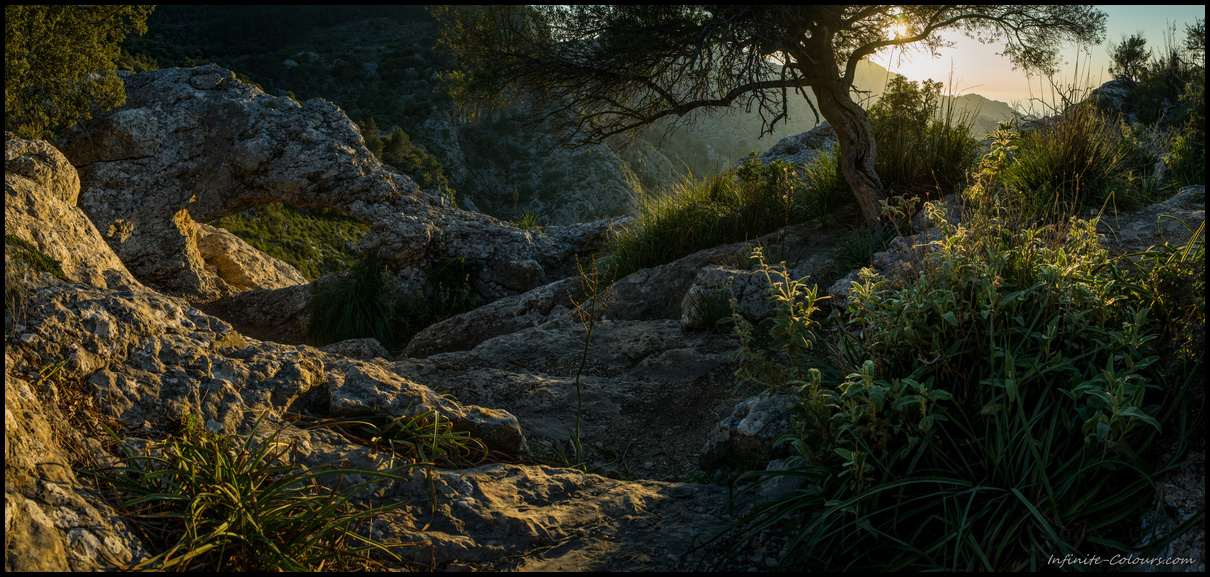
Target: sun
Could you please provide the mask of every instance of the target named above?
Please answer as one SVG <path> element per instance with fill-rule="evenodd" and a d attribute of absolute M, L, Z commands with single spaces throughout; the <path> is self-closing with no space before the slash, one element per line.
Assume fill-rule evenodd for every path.
<path fill-rule="evenodd" d="M 889 31 L 894 39 L 904 38 L 909 36 L 909 30 L 907 25 L 903 23 L 896 23 L 890 27 Z"/>

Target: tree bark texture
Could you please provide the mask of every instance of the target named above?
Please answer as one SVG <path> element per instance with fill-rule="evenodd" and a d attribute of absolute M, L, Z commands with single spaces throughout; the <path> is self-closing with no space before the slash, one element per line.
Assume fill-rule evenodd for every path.
<path fill-rule="evenodd" d="M 840 155 L 840 165 L 842 173 L 853 191 L 865 219 L 871 227 L 876 227 L 882 210 L 879 201 L 886 199 L 880 179 L 875 169 L 876 145 L 872 127 L 865 112 L 849 97 L 847 86 L 812 85 L 822 115 L 827 120 L 836 132 Z"/>

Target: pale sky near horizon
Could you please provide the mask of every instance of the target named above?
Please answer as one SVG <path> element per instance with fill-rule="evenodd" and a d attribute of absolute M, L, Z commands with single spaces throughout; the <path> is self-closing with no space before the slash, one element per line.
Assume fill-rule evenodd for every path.
<path fill-rule="evenodd" d="M 1029 107 L 1031 96 L 1050 103 L 1053 98 L 1048 80 L 1037 76 L 1028 79 L 1022 70 L 1013 71 L 1009 58 L 996 54 L 1003 51 L 1003 44 L 983 44 L 954 30 L 943 37 L 956 43 L 954 47 L 939 49 L 939 59 L 919 50 L 908 50 L 900 61 L 898 50 L 891 59 L 886 52 L 875 56 L 870 60 L 912 80 L 935 79 L 947 84 L 946 92 L 956 94 L 976 93 L 991 99 L 1005 102 L 1024 112 Z M 1113 78 L 1108 71 L 1110 64 L 1109 51 L 1124 38 L 1141 31 L 1150 49 L 1156 54 L 1163 51 L 1169 25 L 1176 25 L 1174 41 L 1178 47 L 1184 44 L 1186 24 L 1192 25 L 1197 18 L 1205 18 L 1206 5 L 1102 5 L 1096 7 L 1107 14 L 1105 39 L 1101 44 L 1082 49 L 1071 44 L 1060 52 L 1064 63 L 1054 81 L 1061 86 L 1071 86 L 1077 78 L 1076 64 L 1078 59 L 1078 84 L 1082 87 L 1095 87 Z M 952 69 L 954 87 L 948 86 Z M 1034 103 L 1035 113 L 1040 106 Z"/>

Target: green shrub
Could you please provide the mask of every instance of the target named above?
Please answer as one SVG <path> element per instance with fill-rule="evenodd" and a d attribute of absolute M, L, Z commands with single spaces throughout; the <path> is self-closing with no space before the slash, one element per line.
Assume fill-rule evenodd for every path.
<path fill-rule="evenodd" d="M 1193 75 L 1191 80 L 1187 83 L 1180 99 L 1189 109 L 1189 117 L 1174 140 L 1170 153 L 1164 160 L 1171 173 L 1171 178 L 1178 185 L 1205 185 L 1205 71 L 1203 67 Z"/>
<path fill-rule="evenodd" d="M 1161 427 L 1172 426 L 1171 414 L 1183 405 L 1192 379 L 1159 371 L 1154 299 L 1138 298 L 1138 287 L 1122 281 L 1096 238 L 1095 225 L 1074 219 L 1059 229 L 1008 226 L 1001 209 L 986 204 L 983 212 L 949 233 L 943 245 L 920 266 L 916 276 L 893 282 L 869 273 L 854 289 L 836 341 L 823 341 L 813 310 L 818 299 L 776 266 L 763 269 L 778 281 L 769 292 L 778 311 L 763 342 L 753 337 L 755 329 L 737 318 L 742 376 L 795 399 L 793 432 L 782 439 L 798 450 L 787 471 L 750 474 L 762 480 L 788 476 L 805 479 L 806 485 L 791 495 L 770 500 L 754 498 L 760 483 L 747 489 L 748 514 L 713 542 L 737 544 L 772 525 L 789 524 L 794 532 L 781 568 L 834 570 L 881 569 L 1013 570 L 1045 568 L 1050 558 L 1126 552 L 1133 536 L 1113 532 L 1154 494 L 1153 479 L 1178 465 L 1175 459 L 1157 469 L 1144 460 Z M 824 344 L 831 354 L 825 363 L 807 351 Z"/>
<path fill-rule="evenodd" d="M 840 239 L 834 259 L 838 271 L 851 271 L 871 265 L 873 254 L 883 249 L 889 239 L 890 233 L 885 234 L 880 237 L 869 227 L 864 226 L 852 230 L 845 236 Z"/>
<path fill-rule="evenodd" d="M 472 280 L 483 268 L 484 264 L 480 261 L 463 257 L 439 257 L 429 271 L 428 276 L 429 283 L 427 292 L 415 295 L 411 299 L 400 302 L 399 313 L 400 328 L 402 340 L 406 340 L 416 333 L 433 324 L 478 307 L 481 303 L 481 299 L 472 284 Z"/>
<path fill-rule="evenodd" d="M 310 313 L 309 336 L 326 344 L 348 339 L 372 337 L 389 348 L 396 342 L 398 335 L 398 304 L 392 299 L 388 298 L 386 290 L 390 275 L 384 260 L 376 256 L 371 256 L 358 263 L 346 276 L 318 289 L 309 304 Z"/>
<path fill-rule="evenodd" d="M 939 114 L 940 83 L 927 79 L 922 86 L 901 77 L 894 77 L 880 101 L 870 108 L 869 117 L 875 136 L 877 151 L 875 166 L 887 195 L 930 200 L 961 191 L 978 155 L 978 145 L 971 136 L 969 119 L 956 117 L 951 113 Z"/>
<path fill-rule="evenodd" d="M 300 209 L 279 202 L 261 206 L 243 213 L 214 220 L 209 224 L 226 229 L 257 249 L 294 267 L 309 280 L 314 280 L 327 274 L 349 270 L 362 257 L 357 245 L 368 232 L 369 227 L 357 221 L 324 209 L 316 210 Z"/>
<path fill-rule="evenodd" d="M 765 166 L 753 154 L 735 170 L 700 179 L 688 176 L 668 190 L 654 194 L 640 191 L 636 218 L 612 239 L 601 255 L 610 263 L 609 268 L 620 278 L 640 269 L 667 263 L 702 249 L 755 238 L 835 209 L 839 203 L 851 201 L 851 193 L 842 201 L 835 197 L 835 188 L 817 191 L 807 188 L 788 163 L 776 160 Z M 830 163 L 823 159 L 818 166 L 831 167 Z"/>
<path fill-rule="evenodd" d="M 383 259 L 371 255 L 359 262 L 347 275 L 319 288 L 308 305 L 310 313 L 308 336 L 324 344 L 349 339 L 373 337 L 390 350 L 406 343 L 411 337 L 428 326 L 479 306 L 481 299 L 472 284 L 472 278 L 484 267 L 482 262 L 464 257 L 438 257 L 428 272 L 428 284 L 421 293 L 405 293 Z"/>
<path fill-rule="evenodd" d="M 1001 175 L 1002 182 L 1019 196 L 1019 210 L 1034 216 L 1045 214 L 1071 214 L 1078 208 L 1091 205 L 1099 206 L 1121 184 L 1120 175 L 1130 155 L 1130 144 L 1123 138 L 1116 119 L 1104 116 L 1092 105 L 1080 104 L 1068 109 L 1064 115 L 1047 121 L 1043 126 L 1019 136 L 1015 143 L 1017 148 L 1014 161 Z"/>
<path fill-rule="evenodd" d="M 539 214 L 533 211 L 525 211 L 525 213 L 519 218 L 509 223 L 517 228 L 525 230 L 528 229 L 535 229 L 540 231 L 542 227 L 538 224 L 539 220 Z"/>

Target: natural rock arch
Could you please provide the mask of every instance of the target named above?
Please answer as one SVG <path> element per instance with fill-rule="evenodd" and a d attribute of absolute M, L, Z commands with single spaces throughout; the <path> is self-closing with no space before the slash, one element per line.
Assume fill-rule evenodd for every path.
<path fill-rule="evenodd" d="M 486 300 L 523 292 L 544 281 L 560 278 L 574 269 L 574 257 L 609 225 L 605 223 L 548 228 L 544 234 L 516 229 L 486 215 L 456 209 L 442 196 L 421 190 L 410 178 L 383 166 L 366 147 L 356 126 L 335 104 L 318 98 L 301 104 L 286 96 L 271 97 L 252 85 L 238 81 L 231 71 L 212 65 L 194 68 L 162 70 L 122 76 L 126 89 L 126 104 L 77 127 L 61 142 L 62 151 L 79 170 L 81 183 L 80 205 L 126 265 L 140 279 L 163 290 L 188 297 L 208 298 L 222 293 L 213 273 L 208 273 L 197 247 L 197 225 L 279 200 L 301 208 L 329 208 L 372 227 L 361 248 L 384 256 L 405 280 L 419 286 L 430 263 L 440 256 L 462 256 L 483 261 L 486 265 L 475 287 Z"/>

